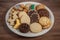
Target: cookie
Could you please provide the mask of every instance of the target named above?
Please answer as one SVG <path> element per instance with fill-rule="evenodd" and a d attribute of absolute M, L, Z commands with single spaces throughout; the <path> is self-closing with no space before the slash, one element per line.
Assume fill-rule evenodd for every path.
<path fill-rule="evenodd" d="M 50 22 L 49 24 L 43 27 L 44 28 L 49 28 L 51 24 Z"/>
<path fill-rule="evenodd" d="M 39 22 L 39 15 L 37 13 L 33 13 L 30 17 L 31 21 L 31 23 L 35 22 Z"/>
<path fill-rule="evenodd" d="M 15 20 L 11 18 L 10 18 L 6 21 L 10 22 L 8 23 L 13 26 L 14 24 L 14 22 Z"/>
<path fill-rule="evenodd" d="M 13 26 L 14 24 L 14 22 L 10 22 L 10 25 Z"/>
<path fill-rule="evenodd" d="M 14 26 L 14 29 L 18 29 L 20 24 L 21 24 L 19 19 L 16 19 L 16 22 Z"/>
<path fill-rule="evenodd" d="M 34 22 L 36 23 L 32 23 L 30 26 L 31 33 L 32 32 L 37 33 L 42 31 L 42 26 L 38 23 Z"/>
<path fill-rule="evenodd" d="M 49 17 L 49 12 L 45 9 L 40 9 L 39 8 L 38 13 L 40 16 L 40 17 L 44 16 Z"/>
<path fill-rule="evenodd" d="M 30 15 L 31 23 L 36 22 L 38 22 L 39 18 L 39 16 L 37 12 L 33 10 L 32 12 L 32 10 L 28 13 L 29 17 Z"/>
<path fill-rule="evenodd" d="M 27 13 L 23 11 L 20 11 L 18 16 L 19 16 L 20 19 L 21 17 L 27 15 Z"/>
<path fill-rule="evenodd" d="M 29 3 L 25 5 L 26 9 L 28 9 L 29 11 L 31 4 Z"/>
<path fill-rule="evenodd" d="M 28 14 L 30 17 L 33 13 L 37 13 L 33 10 L 29 10 Z"/>
<path fill-rule="evenodd" d="M 30 24 L 30 17 L 27 15 L 23 16 L 21 18 L 21 23 L 25 23 Z"/>
<path fill-rule="evenodd" d="M 26 9 L 22 10 L 25 11 L 27 14 L 28 10 Z"/>
<path fill-rule="evenodd" d="M 45 9 L 45 5 L 43 4 L 39 5 L 37 5 L 36 8 L 36 10 L 43 9 Z"/>
<path fill-rule="evenodd" d="M 30 26 L 28 24 L 24 23 L 23 22 L 20 26 L 19 30 L 21 31 L 19 32 L 25 33 L 29 32 L 30 28 Z"/>
<path fill-rule="evenodd" d="M 39 19 L 39 23 L 44 27 L 42 28 L 46 28 L 50 27 L 51 23 L 50 19 L 47 17 L 42 17 Z"/>
<path fill-rule="evenodd" d="M 26 6 L 24 4 L 20 4 L 20 7 L 24 8 Z"/>

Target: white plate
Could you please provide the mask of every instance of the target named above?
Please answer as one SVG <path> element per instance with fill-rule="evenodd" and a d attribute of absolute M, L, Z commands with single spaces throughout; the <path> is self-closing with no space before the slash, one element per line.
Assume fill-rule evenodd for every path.
<path fill-rule="evenodd" d="M 10 30 L 18 35 L 26 37 L 33 37 L 40 36 L 46 33 L 50 30 L 51 30 L 52 26 L 53 28 L 54 21 L 54 17 L 52 12 L 49 8 L 45 6 L 45 8 L 49 11 L 49 15 L 52 23 L 51 22 L 51 26 L 47 29 L 45 29 L 38 33 L 30 33 L 32 32 L 25 33 L 21 33 L 20 31 L 13 28 L 12 29 L 12 25 L 11 27 L 7 21 L 8 17 L 9 17 L 9 13 L 12 8 L 12 7 L 9 9 L 7 13 L 5 18 L 7 26 Z M 23 2 L 19 3 L 15 5 L 14 6 L 22 4 L 26 4 L 29 3 L 37 5 L 37 4 L 41 4 L 42 3 L 32 2 Z"/>

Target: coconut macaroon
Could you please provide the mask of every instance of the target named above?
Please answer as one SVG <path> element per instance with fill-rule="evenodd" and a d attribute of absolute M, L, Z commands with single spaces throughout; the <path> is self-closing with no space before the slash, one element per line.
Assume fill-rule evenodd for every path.
<path fill-rule="evenodd" d="M 35 22 L 30 25 L 30 30 L 35 33 L 41 32 L 42 30 L 42 26 L 38 23 Z"/>
<path fill-rule="evenodd" d="M 39 23 L 44 27 L 42 28 L 46 28 L 50 27 L 51 23 L 50 19 L 47 17 L 42 17 L 39 19 Z"/>

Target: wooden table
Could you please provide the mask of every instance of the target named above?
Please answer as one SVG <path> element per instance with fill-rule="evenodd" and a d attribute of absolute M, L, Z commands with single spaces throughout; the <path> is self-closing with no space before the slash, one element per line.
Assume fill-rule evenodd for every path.
<path fill-rule="evenodd" d="M 0 0 L 0 40 L 60 40 L 60 1 L 58 0 Z M 20 2 L 24 2 L 22 1 L 33 1 L 42 3 L 49 7 L 52 11 L 55 17 L 55 22 L 53 28 L 47 33 L 45 35 L 33 38 L 27 38 L 19 36 L 10 31 L 5 23 L 5 17 L 6 13 L 10 7 Z"/>

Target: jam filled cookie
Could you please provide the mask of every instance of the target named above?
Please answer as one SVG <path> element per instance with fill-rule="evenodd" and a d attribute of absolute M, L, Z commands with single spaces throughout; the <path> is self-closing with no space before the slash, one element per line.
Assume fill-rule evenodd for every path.
<path fill-rule="evenodd" d="M 28 24 L 24 23 L 23 22 L 20 26 L 19 30 L 21 31 L 19 32 L 25 33 L 29 32 L 30 28 L 30 26 Z"/>
<path fill-rule="evenodd" d="M 44 27 L 42 28 L 46 28 L 50 27 L 51 23 L 50 19 L 47 17 L 42 17 L 39 19 L 39 23 Z"/>
<path fill-rule="evenodd" d="M 38 23 L 34 22 L 36 23 L 32 23 L 30 26 L 30 29 L 32 32 L 37 33 L 42 31 L 42 26 Z"/>
<path fill-rule="evenodd" d="M 39 8 L 38 13 L 40 16 L 40 17 L 44 16 L 49 17 L 49 12 L 45 9 L 40 9 Z"/>

